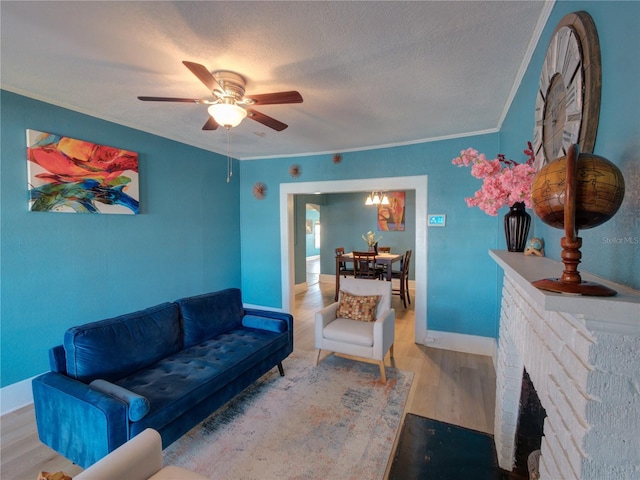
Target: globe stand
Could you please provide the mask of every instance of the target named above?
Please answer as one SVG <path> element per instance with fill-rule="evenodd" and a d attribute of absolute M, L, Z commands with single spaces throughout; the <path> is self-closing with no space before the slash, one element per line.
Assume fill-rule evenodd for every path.
<path fill-rule="evenodd" d="M 567 156 L 564 212 L 564 222 L 565 236 L 561 240 L 561 245 L 563 249 L 561 256 L 565 268 L 561 277 L 553 279 L 549 278 L 531 282 L 534 286 L 540 289 L 558 293 L 577 294 L 588 296 L 614 296 L 618 293 L 610 288 L 594 282 L 582 281 L 578 268 L 581 257 L 582 238 L 577 236 L 577 231 L 575 226 L 577 187 L 577 172 L 579 153 L 579 146 L 575 144 L 569 148 Z"/>

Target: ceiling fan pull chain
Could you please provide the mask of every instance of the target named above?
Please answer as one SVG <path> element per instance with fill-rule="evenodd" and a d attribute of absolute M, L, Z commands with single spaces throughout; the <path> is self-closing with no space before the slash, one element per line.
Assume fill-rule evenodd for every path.
<path fill-rule="evenodd" d="M 228 164 L 227 166 L 228 170 L 227 177 L 227 183 L 229 183 L 231 178 L 233 174 L 232 169 L 232 162 L 230 152 L 230 137 L 231 135 L 230 128 L 226 128 L 227 138 L 227 160 Z"/>

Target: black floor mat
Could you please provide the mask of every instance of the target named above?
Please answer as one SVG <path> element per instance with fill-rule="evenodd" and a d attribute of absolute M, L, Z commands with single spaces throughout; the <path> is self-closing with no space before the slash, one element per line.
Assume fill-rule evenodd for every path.
<path fill-rule="evenodd" d="M 436 480 L 470 479 L 479 480 L 509 480 L 509 473 L 498 467 L 497 458 L 493 436 L 488 434 L 445 423 L 408 413 L 405 417 L 393 462 L 390 471 L 389 480 L 411 480 L 415 479 Z"/>

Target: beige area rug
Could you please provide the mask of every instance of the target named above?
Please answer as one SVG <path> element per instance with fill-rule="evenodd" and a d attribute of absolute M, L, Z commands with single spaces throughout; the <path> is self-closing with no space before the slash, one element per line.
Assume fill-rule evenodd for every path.
<path fill-rule="evenodd" d="M 387 384 L 382 384 L 378 366 L 330 356 L 314 367 L 315 352 L 295 352 L 284 361 L 285 377 L 280 377 L 276 368 L 163 451 L 165 464 L 183 466 L 214 480 L 274 480 L 278 479 L 371 480 L 383 478 L 399 428 L 414 374 L 387 367 Z"/>

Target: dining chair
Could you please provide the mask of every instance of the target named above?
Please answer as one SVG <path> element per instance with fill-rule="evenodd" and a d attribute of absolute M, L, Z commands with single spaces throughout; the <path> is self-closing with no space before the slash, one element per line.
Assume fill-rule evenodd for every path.
<path fill-rule="evenodd" d="M 407 302 L 411 305 L 411 300 L 409 290 L 409 273 L 410 261 L 412 254 L 412 250 L 407 250 L 401 262 L 401 271 L 392 271 L 392 281 L 395 279 L 399 280 L 399 284 L 398 288 L 392 288 L 392 294 L 401 296 L 404 308 L 407 308 Z"/>
<path fill-rule="evenodd" d="M 345 278 L 348 276 L 353 276 L 355 271 L 351 268 L 347 268 L 346 262 L 342 261 L 338 261 L 338 274 L 342 274 Z M 335 247 L 335 253 L 336 257 L 340 257 L 344 255 L 345 251 L 344 247 Z"/>
<path fill-rule="evenodd" d="M 354 251 L 353 253 L 354 263 L 354 277 L 368 279 L 377 279 L 380 277 L 381 269 L 376 267 L 376 256 L 375 252 L 360 252 Z"/>
<path fill-rule="evenodd" d="M 378 246 L 376 250 L 377 250 L 378 253 L 391 253 L 391 247 L 389 246 Z M 385 264 L 383 265 L 379 265 L 379 267 L 382 271 L 380 275 L 381 279 L 382 278 L 386 277 L 387 269 L 387 265 Z"/>

